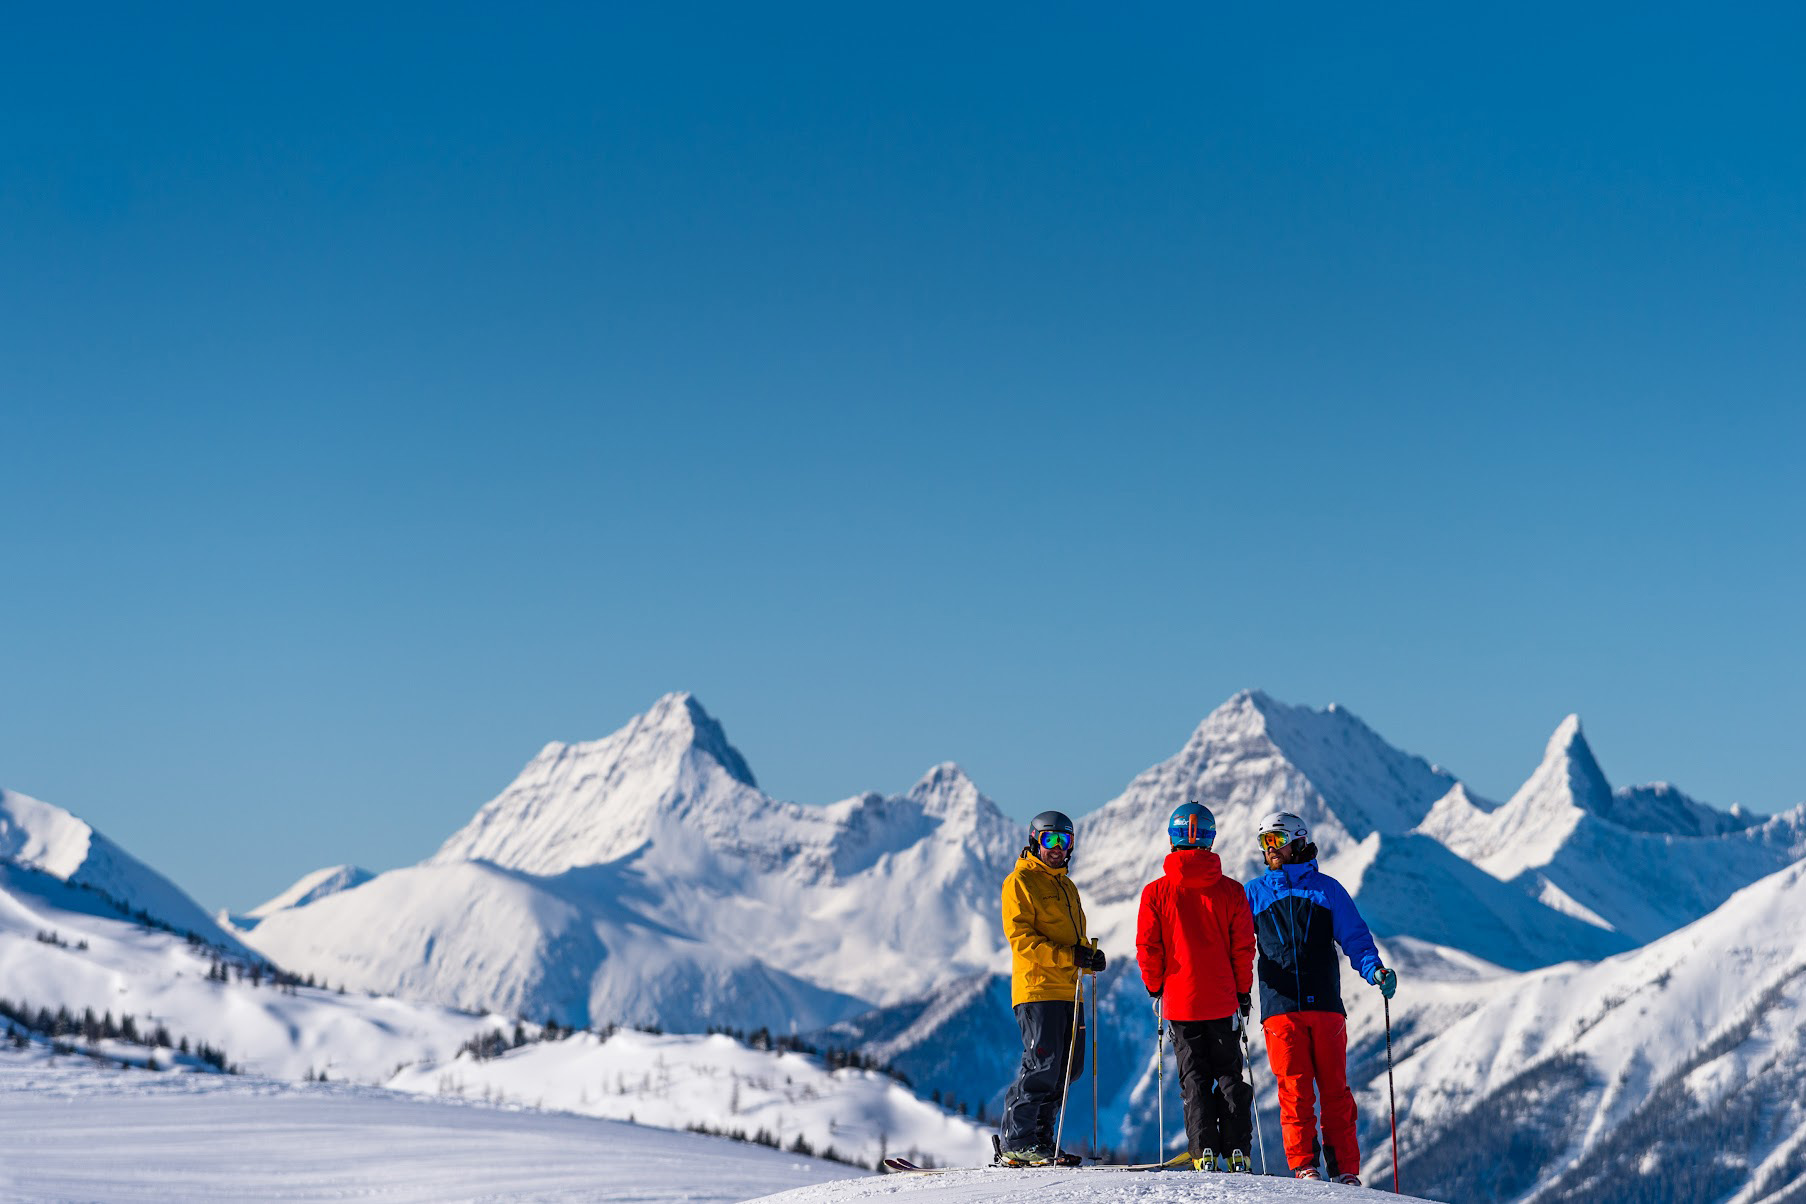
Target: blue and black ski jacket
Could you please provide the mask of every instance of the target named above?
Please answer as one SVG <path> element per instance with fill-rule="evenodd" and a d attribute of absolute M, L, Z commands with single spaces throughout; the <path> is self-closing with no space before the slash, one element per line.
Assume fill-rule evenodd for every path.
<path fill-rule="evenodd" d="M 1347 891 L 1337 880 L 1319 871 L 1315 860 L 1271 870 L 1246 885 L 1258 948 L 1256 976 L 1260 984 L 1262 1019 L 1297 1011 L 1346 1012 L 1341 999 L 1335 945 L 1339 945 L 1358 974 L 1367 982 L 1382 964 L 1371 933 Z"/>

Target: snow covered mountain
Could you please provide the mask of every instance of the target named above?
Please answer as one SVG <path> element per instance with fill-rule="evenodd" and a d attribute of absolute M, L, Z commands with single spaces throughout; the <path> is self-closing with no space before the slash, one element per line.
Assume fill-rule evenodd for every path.
<path fill-rule="evenodd" d="M 103 898 L 116 913 L 139 914 L 180 934 L 193 933 L 198 939 L 249 959 L 251 953 L 176 886 L 87 824 L 63 809 L 13 791 L 0 789 L 0 861 L 38 870 L 55 879 Z"/>
<path fill-rule="evenodd" d="M 1461 1021 L 1413 1037 L 1397 1071 L 1401 1126 L 1413 1137 L 1402 1144 L 1404 1181 L 1415 1190 L 1450 1200 L 1590 1201 L 1793 1200 L 1806 1190 L 1806 864 L 1794 864 L 1736 893 L 1712 914 L 1638 950 L 1595 964 L 1554 967 L 1497 984 L 1490 999 Z"/>
<path fill-rule="evenodd" d="M 396 1092 L 517 1107 L 524 1105 L 679 1129 L 697 1125 L 722 1134 L 768 1135 L 871 1165 L 887 1151 L 917 1158 L 976 1158 L 990 1146 L 981 1124 L 922 1098 L 888 1074 L 756 1040 L 621 1031 L 553 1033 L 509 1015 L 475 1013 L 283 980 L 260 961 L 232 962 L 223 951 L 122 915 L 110 900 L 17 860 L 0 859 L 0 1039 L 0 1046 L 46 1073 L 35 1090 L 56 1092 L 55 1065 L 65 1063 L 72 1082 L 97 1066 L 116 1078 L 122 1065 L 211 1076 L 224 1063 L 265 1081 L 247 1091 L 283 1095 L 279 1083 L 325 1078 L 385 1086 Z M 146 1086 L 148 1095 L 184 1095 L 209 1088 Z M 141 1074 L 145 1081 L 189 1078 L 189 1074 Z"/>
<path fill-rule="evenodd" d="M 1460 794 L 1441 799 L 1417 830 L 1501 881 L 1509 882 L 1558 911 L 1643 944 L 1703 916 L 1739 889 L 1799 858 L 1806 849 L 1806 813 L 1799 809 L 1757 825 L 1742 813 L 1716 813 L 1665 785 L 1613 792 L 1585 739 L 1577 716 L 1569 715 L 1555 731 L 1535 772 L 1507 803 L 1491 810 Z"/>
<path fill-rule="evenodd" d="M 239 932 L 249 931 L 265 918 L 279 911 L 301 907 L 362 884 L 373 877 L 372 873 L 354 865 L 340 865 L 317 870 L 305 875 L 284 891 L 262 904 L 242 914 L 220 913 L 220 923 Z"/>
<path fill-rule="evenodd" d="M 717 1024 L 795 1031 L 814 1028 L 1000 964 L 998 888 L 1017 847 L 1018 832 L 954 764 L 939 765 L 902 796 L 863 795 L 824 807 L 807 807 L 766 797 L 720 727 L 690 695 L 672 694 L 605 740 L 547 747 L 431 859 L 307 905 L 280 910 L 262 920 L 248 939 L 277 962 L 373 991 L 553 1018 L 567 1025 L 616 1021 L 695 1031 Z"/>

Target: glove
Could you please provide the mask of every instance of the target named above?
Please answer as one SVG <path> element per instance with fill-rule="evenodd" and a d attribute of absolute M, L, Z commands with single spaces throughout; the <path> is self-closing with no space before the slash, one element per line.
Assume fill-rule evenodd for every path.
<path fill-rule="evenodd" d="M 1398 979 L 1395 971 L 1384 967 L 1379 967 L 1374 973 L 1372 980 L 1373 985 L 1377 986 L 1385 999 L 1390 1000 L 1396 991 Z"/>
<path fill-rule="evenodd" d="M 1075 963 L 1080 970 L 1090 972 L 1102 972 L 1106 965 L 1106 958 L 1102 951 L 1081 945 L 1075 947 Z"/>
<path fill-rule="evenodd" d="M 1250 1015 L 1252 1003 L 1251 994 L 1247 993 L 1238 993 L 1237 997 L 1239 1014 L 1245 1021 Z"/>

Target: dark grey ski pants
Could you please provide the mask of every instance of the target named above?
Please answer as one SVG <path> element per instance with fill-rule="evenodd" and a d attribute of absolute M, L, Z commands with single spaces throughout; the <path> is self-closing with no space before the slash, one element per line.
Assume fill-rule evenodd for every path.
<path fill-rule="evenodd" d="M 1208 1148 L 1223 1156 L 1234 1150 L 1249 1152 L 1252 1138 L 1252 1090 L 1244 1078 L 1239 1035 L 1231 1017 L 1216 1020 L 1172 1022 L 1190 1155 L 1195 1158 Z"/>
<path fill-rule="evenodd" d="M 1023 1042 L 1023 1055 L 1017 1077 L 1006 1096 L 1000 1133 L 1002 1149 L 1011 1150 L 1035 1146 L 1052 1149 L 1061 1101 L 1074 1016 L 1073 1001 L 1051 1001 L 1019 1004 L 1014 1007 Z M 1077 1047 L 1072 1052 L 1072 1079 L 1076 1080 L 1084 1069 L 1085 1030 L 1081 1013 Z"/>

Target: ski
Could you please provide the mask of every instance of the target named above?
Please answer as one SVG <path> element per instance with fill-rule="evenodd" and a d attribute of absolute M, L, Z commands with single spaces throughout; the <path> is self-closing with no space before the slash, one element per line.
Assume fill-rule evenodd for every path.
<path fill-rule="evenodd" d="M 1113 1163 L 1095 1163 L 1088 1165 L 1054 1163 L 1036 1164 L 1018 1164 L 994 1163 L 981 1166 L 922 1167 L 906 1159 L 886 1158 L 882 1163 L 883 1172 L 891 1174 L 941 1174 L 959 1171 L 981 1170 L 990 1171 L 1025 1170 L 1063 1170 L 1084 1172 L 1147 1172 L 1189 1168 L 1189 1159 L 1184 1154 L 1166 1162 L 1133 1164 Z"/>

